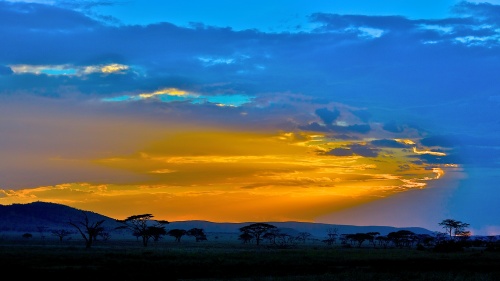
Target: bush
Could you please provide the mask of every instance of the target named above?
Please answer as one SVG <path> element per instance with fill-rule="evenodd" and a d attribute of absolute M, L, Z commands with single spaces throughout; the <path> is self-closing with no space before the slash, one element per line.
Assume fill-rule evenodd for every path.
<path fill-rule="evenodd" d="M 418 245 L 417 243 L 416 249 L 420 251 L 422 251 L 426 249 L 423 245 L 419 243 Z"/>
<path fill-rule="evenodd" d="M 443 241 L 436 244 L 433 250 L 436 252 L 446 253 L 453 252 L 460 252 L 464 251 L 464 248 L 463 243 L 458 242 L 451 240 L 447 240 L 449 241 Z"/>

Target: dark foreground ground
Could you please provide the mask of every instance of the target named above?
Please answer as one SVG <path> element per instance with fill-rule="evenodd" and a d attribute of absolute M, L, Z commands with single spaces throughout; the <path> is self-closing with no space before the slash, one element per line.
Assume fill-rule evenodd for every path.
<path fill-rule="evenodd" d="M 463 252 L 451 253 L 436 253 L 430 249 L 362 248 L 347 248 L 310 243 L 295 245 L 290 248 L 282 249 L 265 245 L 256 246 L 234 242 L 165 242 L 151 243 L 145 248 L 138 241 L 98 242 L 90 249 L 85 249 L 83 242 L 33 241 L 29 241 L 0 241 L 0 270 L 3 276 L 10 276 L 11 280 L 19 279 L 70 280 L 236 280 L 287 280 L 291 281 L 304 280 L 354 280 L 358 281 L 371 280 L 418 280 L 461 281 L 470 280 L 479 281 L 500 280 L 500 252 L 492 252 L 481 249 L 467 249 Z"/>

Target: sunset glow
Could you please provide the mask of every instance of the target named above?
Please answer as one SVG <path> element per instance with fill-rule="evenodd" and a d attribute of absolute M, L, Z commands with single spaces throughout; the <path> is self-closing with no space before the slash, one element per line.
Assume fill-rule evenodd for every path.
<path fill-rule="evenodd" d="M 437 230 L 439 221 L 450 218 L 470 223 L 473 233 L 487 233 L 500 228 L 499 208 L 500 130 L 498 111 L 500 104 L 500 29 L 498 1 L 393 1 L 294 1 L 209 1 L 56 1 L 0 0 L 0 179 L 0 205 L 44 201 L 58 203 L 119 219 L 145 212 L 165 221 L 204 220 L 217 222 L 296 221 L 366 225 L 414 226 Z"/>
<path fill-rule="evenodd" d="M 214 221 L 228 221 L 287 220 L 314 221 L 315 217 L 408 190 L 425 187 L 428 181 L 436 180 L 444 173 L 441 168 L 411 163 L 412 150 L 388 148 L 368 157 L 360 155 L 338 156 L 327 154 L 335 146 L 356 145 L 351 141 L 336 141 L 325 136 L 308 133 L 283 132 L 279 133 L 219 131 L 185 131 L 177 133 L 168 132 L 168 137 L 141 145 L 143 149 L 129 154 L 83 160 L 98 168 L 119 170 L 131 175 L 128 185 L 110 181 L 106 182 L 68 183 L 17 190 L 4 190 L 0 203 L 5 204 L 20 202 L 47 201 L 64 204 L 84 209 L 91 209 L 112 217 L 122 217 L 128 215 L 122 211 L 133 209 L 137 212 L 154 212 L 159 218 L 174 220 L 199 219 Z M 139 202 L 148 202 L 143 208 Z"/>

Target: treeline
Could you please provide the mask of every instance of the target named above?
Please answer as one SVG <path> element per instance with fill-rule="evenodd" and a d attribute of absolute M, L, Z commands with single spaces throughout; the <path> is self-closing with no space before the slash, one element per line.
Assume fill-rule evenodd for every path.
<path fill-rule="evenodd" d="M 279 248 L 290 248 L 313 241 L 318 241 L 328 246 L 338 246 L 348 248 L 352 247 L 363 248 L 371 247 L 376 248 L 415 248 L 419 250 L 431 249 L 438 252 L 452 252 L 461 251 L 469 247 L 483 247 L 490 252 L 500 250 L 500 240 L 498 236 L 476 236 L 472 237 L 471 232 L 467 230 L 470 224 L 452 219 L 446 219 L 438 223 L 445 231 L 432 234 L 417 234 L 409 230 L 401 230 L 382 235 L 377 232 L 339 234 L 338 229 L 333 227 L 328 229 L 324 239 L 313 238 L 309 232 L 302 232 L 291 234 L 271 224 L 265 223 L 252 223 L 240 228 L 238 239 L 240 243 L 271 246 Z M 104 227 L 105 220 L 91 220 L 86 212 L 82 211 L 82 216 L 78 219 L 65 222 L 76 231 L 70 231 L 66 228 L 56 229 L 48 229 L 40 225 L 38 229 L 43 239 L 45 231 L 56 237 L 62 242 L 66 237 L 76 233 L 82 237 L 86 248 L 91 248 L 96 240 L 108 241 L 111 236 L 111 231 L 118 230 L 126 230 L 146 247 L 150 241 L 157 242 L 165 236 L 171 236 L 179 244 L 184 236 L 194 237 L 196 242 L 200 242 L 208 240 L 207 236 L 203 228 L 180 229 L 176 228 L 167 230 L 168 221 L 160 220 L 155 220 L 152 214 L 133 215 L 123 220 L 115 220 L 120 225 L 109 230 Z M 29 233 L 24 233 L 23 238 L 30 239 L 33 235 Z"/>

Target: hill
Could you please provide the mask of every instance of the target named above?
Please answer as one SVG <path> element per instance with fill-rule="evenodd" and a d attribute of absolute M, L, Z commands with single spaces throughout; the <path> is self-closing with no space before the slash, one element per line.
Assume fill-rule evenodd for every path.
<path fill-rule="evenodd" d="M 97 221 L 104 220 L 106 225 L 114 227 L 119 225 L 115 219 L 101 215 L 97 213 L 73 208 L 65 205 L 38 201 L 36 202 L 25 204 L 0 205 L 0 232 L 36 232 L 41 227 L 48 229 L 60 229 L 73 228 L 67 223 L 70 221 L 81 221 L 84 217 L 85 213 L 90 221 Z"/>
<path fill-rule="evenodd" d="M 49 229 L 69 229 L 73 228 L 67 223 L 70 221 L 81 221 L 85 213 L 90 221 L 94 221 L 105 220 L 104 226 L 109 229 L 114 228 L 120 225 L 114 218 L 107 217 L 94 212 L 74 208 L 60 204 L 44 202 L 35 202 L 26 204 L 0 205 L 0 232 L 37 232 L 40 226 Z M 433 234 L 433 232 L 424 228 L 414 227 L 400 228 L 388 226 L 362 226 L 299 222 L 290 221 L 288 222 L 265 222 L 277 226 L 283 232 L 294 234 L 301 232 L 307 232 L 318 238 L 323 238 L 327 236 L 328 232 L 335 229 L 338 234 L 365 233 L 370 232 L 378 232 L 383 235 L 400 230 L 409 230 L 418 234 Z M 228 223 L 220 223 L 198 220 L 193 220 L 189 221 L 173 221 L 166 226 L 167 230 L 177 228 L 187 230 L 193 228 L 202 228 L 208 234 L 231 234 L 239 233 L 239 228 L 254 222 Z"/>
<path fill-rule="evenodd" d="M 331 230 L 336 229 L 338 234 L 364 233 L 371 232 L 378 232 L 383 235 L 400 230 L 409 230 L 417 234 L 433 234 L 433 232 L 424 228 L 416 227 L 410 227 L 400 228 L 388 226 L 366 226 L 344 225 L 319 223 L 301 222 L 290 221 L 286 222 L 266 222 L 279 228 L 284 232 L 290 233 L 307 232 L 318 238 L 326 237 L 330 229 Z M 172 228 L 189 229 L 194 227 L 203 228 L 206 232 L 223 233 L 238 233 L 240 228 L 254 222 L 232 223 L 217 223 L 206 221 L 194 221 L 175 221 L 170 223 L 168 228 Z"/>

